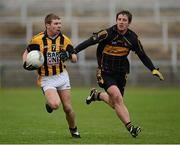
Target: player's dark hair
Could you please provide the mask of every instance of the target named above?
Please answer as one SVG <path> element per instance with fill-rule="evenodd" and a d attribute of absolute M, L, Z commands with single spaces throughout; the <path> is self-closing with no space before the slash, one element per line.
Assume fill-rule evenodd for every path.
<path fill-rule="evenodd" d="M 127 10 L 123 10 L 119 12 L 116 14 L 116 19 L 117 21 L 118 17 L 120 14 L 125 15 L 128 17 L 128 23 L 130 24 L 132 20 L 132 14 Z"/>
<path fill-rule="evenodd" d="M 45 24 L 51 24 L 52 20 L 59 19 L 60 19 L 60 17 L 52 13 L 48 14 L 45 18 Z"/>

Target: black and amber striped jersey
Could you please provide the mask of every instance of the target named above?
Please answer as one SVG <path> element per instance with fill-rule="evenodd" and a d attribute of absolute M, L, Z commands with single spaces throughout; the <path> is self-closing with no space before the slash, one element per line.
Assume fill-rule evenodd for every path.
<path fill-rule="evenodd" d="M 137 36 L 136 33 L 129 29 L 127 31 L 124 35 L 120 34 L 117 29 L 117 25 L 115 25 L 107 29 L 103 30 L 102 30 L 96 33 L 93 33 L 93 37 L 92 35 L 88 40 L 86 40 L 80 44 L 75 48 L 76 53 L 77 53 L 82 50 L 91 45 L 98 43 L 97 51 L 96 56 L 97 54 L 98 67 L 107 72 L 124 72 L 129 73 L 129 62 L 127 57 L 130 51 L 134 51 L 138 56 L 145 66 L 152 70 L 155 68 L 150 59 L 145 53 L 142 46 L 140 41 Z"/>
<path fill-rule="evenodd" d="M 27 49 L 28 52 L 32 50 L 38 50 L 43 53 L 44 57 L 44 65 L 37 70 L 39 75 L 42 76 L 50 76 L 59 74 L 64 71 L 64 70 L 66 67 L 65 62 L 61 60 L 60 55 L 61 49 L 72 52 L 73 48 L 72 44 L 69 38 L 63 34 L 61 34 L 61 33 L 53 38 L 49 38 L 47 35 L 46 31 L 44 32 L 42 32 L 34 36 L 30 42 L 29 46 Z M 39 46 L 40 47 L 30 47 L 30 46 L 34 46 L 31 44 L 35 44 Z"/>

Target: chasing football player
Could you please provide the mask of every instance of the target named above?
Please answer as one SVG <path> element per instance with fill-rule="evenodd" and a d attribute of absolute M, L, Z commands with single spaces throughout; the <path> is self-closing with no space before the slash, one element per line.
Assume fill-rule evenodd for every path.
<path fill-rule="evenodd" d="M 76 53 L 81 51 L 90 46 L 98 43 L 96 56 L 97 56 L 98 67 L 97 70 L 97 78 L 99 86 L 103 88 L 107 92 L 98 92 L 94 87 L 91 91 L 89 95 L 86 100 L 86 103 L 89 104 L 93 101 L 101 100 L 108 104 L 109 106 L 113 108 L 118 117 L 123 123 L 132 136 L 135 137 L 140 133 L 141 129 L 139 126 L 134 126 L 130 119 L 130 116 L 127 108 L 123 100 L 124 91 L 126 83 L 127 75 L 129 72 L 129 66 L 128 55 L 132 50 L 137 54 L 139 58 L 147 68 L 151 71 L 153 75 L 159 77 L 160 80 L 165 80 L 159 70 L 155 67 L 150 59 L 146 54 L 140 41 L 136 33 L 128 28 L 131 23 L 132 19 L 132 14 L 128 11 L 124 10 L 117 13 L 116 18 L 116 25 L 104 30 L 98 32 L 93 34 L 90 38 L 79 44 L 75 49 Z"/>

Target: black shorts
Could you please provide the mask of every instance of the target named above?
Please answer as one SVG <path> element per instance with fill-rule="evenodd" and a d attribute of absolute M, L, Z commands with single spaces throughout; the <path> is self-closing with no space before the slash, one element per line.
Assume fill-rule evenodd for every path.
<path fill-rule="evenodd" d="M 104 81 L 104 84 L 102 85 L 98 85 L 101 87 L 105 89 L 106 92 L 108 88 L 113 85 L 116 85 L 119 89 L 123 97 L 124 93 L 124 91 L 126 83 L 127 77 L 127 73 L 112 73 L 102 72 L 101 74 Z"/>

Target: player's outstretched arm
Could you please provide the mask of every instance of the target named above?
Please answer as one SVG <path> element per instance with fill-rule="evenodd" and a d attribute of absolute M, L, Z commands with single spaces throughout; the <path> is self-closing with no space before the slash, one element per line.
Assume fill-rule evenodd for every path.
<path fill-rule="evenodd" d="M 146 54 L 140 41 L 139 39 L 137 45 L 136 53 L 145 66 L 150 70 L 151 70 L 152 74 L 155 76 L 159 77 L 160 80 L 164 80 L 164 78 L 160 71 L 158 70 L 160 69 L 156 69 L 151 60 Z"/>
<path fill-rule="evenodd" d="M 76 46 L 75 48 L 75 52 L 78 53 L 83 50 L 90 46 L 98 43 L 107 38 L 108 34 L 106 30 L 102 30 L 96 33 L 92 33 L 94 34 L 89 38 Z"/>

